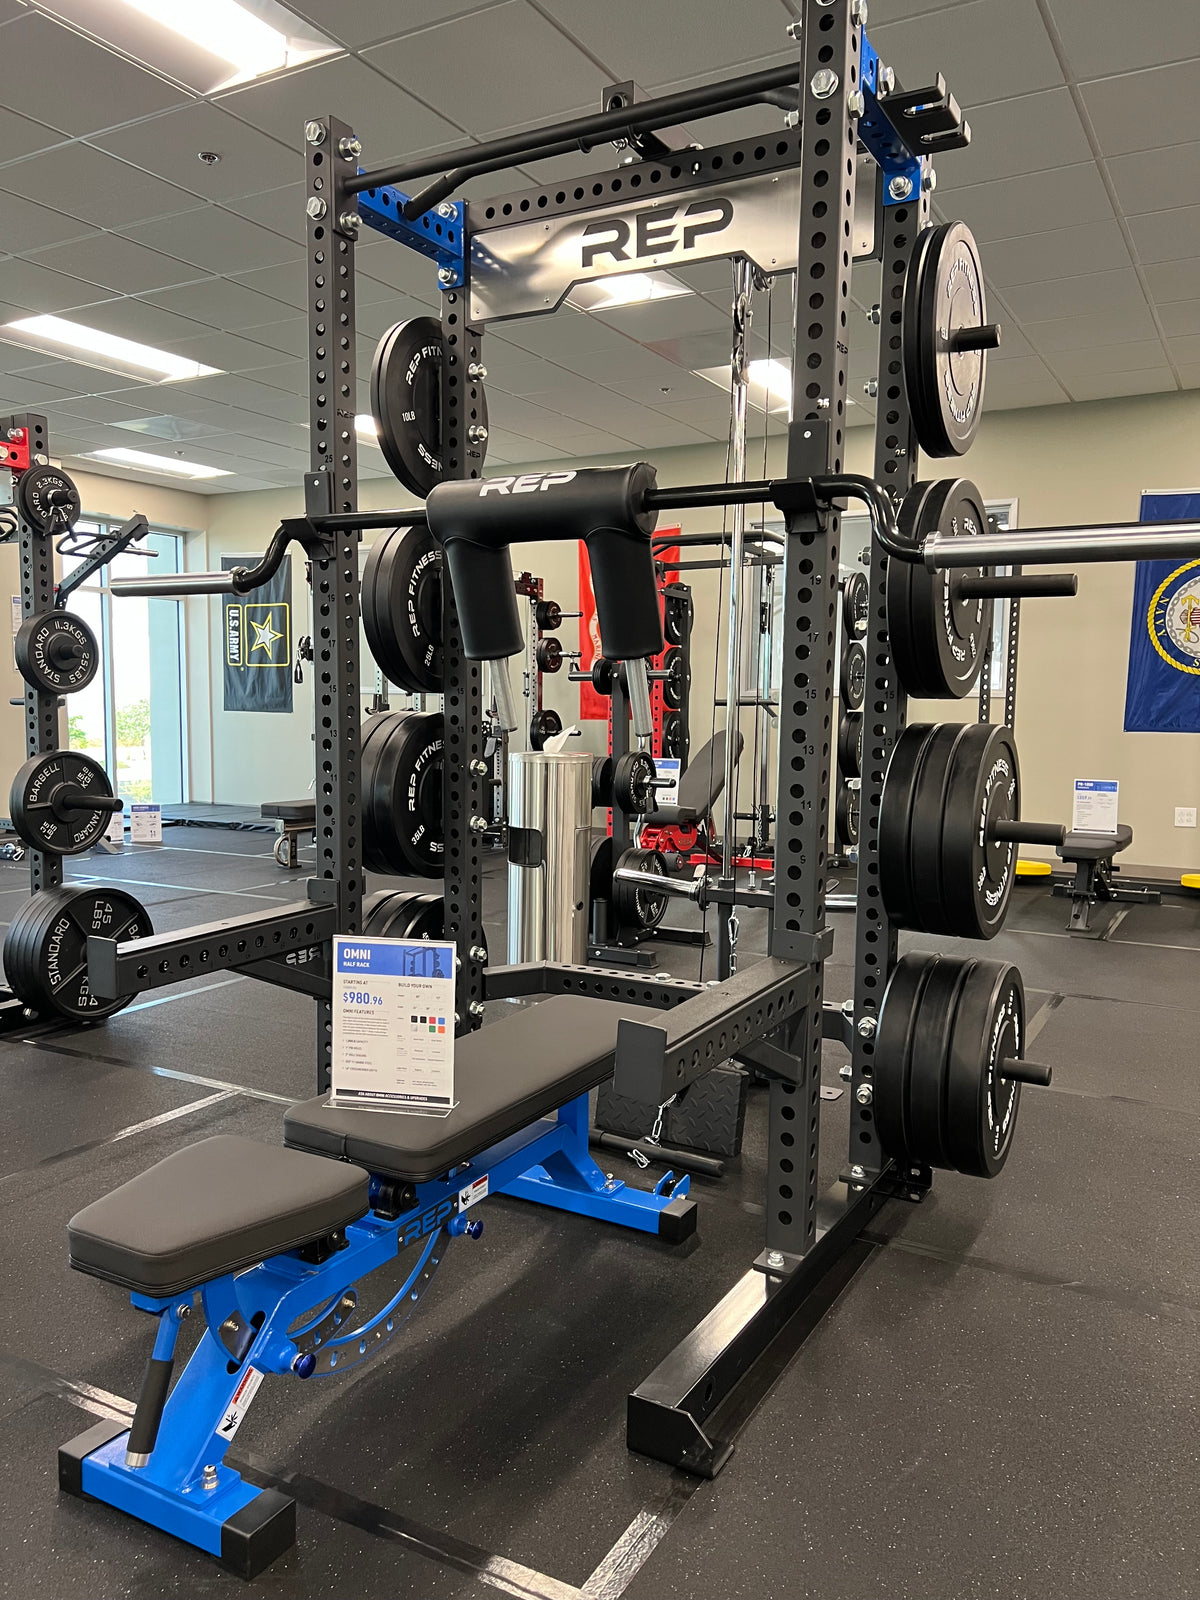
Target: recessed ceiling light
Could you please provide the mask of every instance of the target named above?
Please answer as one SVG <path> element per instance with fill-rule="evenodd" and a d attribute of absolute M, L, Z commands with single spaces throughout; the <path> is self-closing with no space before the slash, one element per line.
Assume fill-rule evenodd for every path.
<path fill-rule="evenodd" d="M 339 47 L 275 0 L 120 0 L 44 0 L 43 8 L 79 26 L 103 42 L 205 94 L 330 55 Z"/>
<path fill-rule="evenodd" d="M 54 315 L 39 315 L 17 320 L 0 327 L 0 340 L 57 356 L 69 353 L 86 365 L 143 381 L 176 382 L 219 373 L 218 369 Z"/>
<path fill-rule="evenodd" d="M 631 274 L 575 285 L 567 297 L 568 303 L 580 310 L 596 312 L 658 300 L 680 297 L 692 293 L 689 288 L 665 272 Z"/>
<path fill-rule="evenodd" d="M 748 366 L 748 403 L 756 409 L 774 414 L 788 415 L 791 401 L 791 369 L 788 363 L 772 358 L 751 361 Z M 697 370 L 695 374 L 728 392 L 731 384 L 731 367 L 727 365 Z"/>
<path fill-rule="evenodd" d="M 127 448 L 107 448 L 86 453 L 86 458 L 135 468 L 145 471 L 198 480 L 234 475 L 231 472 L 201 464 Z"/>

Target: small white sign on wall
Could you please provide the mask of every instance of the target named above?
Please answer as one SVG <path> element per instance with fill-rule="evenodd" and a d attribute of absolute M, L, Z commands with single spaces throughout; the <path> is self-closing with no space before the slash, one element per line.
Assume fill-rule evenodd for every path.
<path fill-rule="evenodd" d="M 162 812 L 161 805 L 154 803 L 134 803 L 129 806 L 130 826 L 130 843 L 135 844 L 162 844 Z"/>
<path fill-rule="evenodd" d="M 1118 807 L 1119 785 L 1116 780 L 1089 780 L 1077 779 L 1074 783 L 1072 830 L 1082 832 L 1115 834 L 1118 830 Z"/>

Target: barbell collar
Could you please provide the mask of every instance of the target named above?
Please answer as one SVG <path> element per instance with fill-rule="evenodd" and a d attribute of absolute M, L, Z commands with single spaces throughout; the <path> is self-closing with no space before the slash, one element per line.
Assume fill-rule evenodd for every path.
<path fill-rule="evenodd" d="M 1026 821 L 1019 818 L 995 821 L 989 829 L 989 835 L 995 842 L 1047 846 L 1058 848 L 1064 843 L 1067 831 L 1064 825 Z"/>
<path fill-rule="evenodd" d="M 1052 1080 L 1052 1071 L 1050 1067 L 1015 1058 L 1007 1057 L 1001 1061 L 998 1074 L 1001 1079 L 1015 1081 L 1036 1086 L 1049 1087 Z"/>
<path fill-rule="evenodd" d="M 1073 597 L 1078 594 L 1078 576 L 1073 574 L 1054 574 L 988 575 L 960 578 L 954 586 L 955 593 L 965 599 L 1019 599 Z"/>

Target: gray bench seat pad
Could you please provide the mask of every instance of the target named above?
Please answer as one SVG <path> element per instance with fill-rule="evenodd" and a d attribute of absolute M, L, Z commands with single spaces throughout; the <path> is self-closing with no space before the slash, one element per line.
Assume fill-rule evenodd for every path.
<path fill-rule="evenodd" d="M 362 1169 L 237 1136 L 220 1135 L 184 1147 L 76 1214 L 67 1225 L 71 1266 L 148 1295 L 166 1297 L 326 1235 L 366 1213 L 369 1176 Z"/>
<path fill-rule="evenodd" d="M 263 818 L 275 818 L 315 826 L 315 799 L 305 799 L 296 801 L 262 802 L 260 813 Z"/>
<path fill-rule="evenodd" d="M 1091 861 L 1108 859 L 1128 848 L 1133 839 L 1132 827 L 1126 824 L 1119 824 L 1115 834 L 1102 834 L 1080 831 L 1069 831 L 1058 852 L 1064 861 Z"/>
<path fill-rule="evenodd" d="M 612 1075 L 618 1022 L 623 1018 L 645 1022 L 652 1014 L 647 1008 L 580 996 L 556 996 L 538 1003 L 458 1040 L 455 1055 L 455 1110 L 445 1119 L 330 1105 L 323 1096 L 289 1108 L 284 1119 L 284 1142 L 291 1148 L 350 1159 L 377 1173 L 415 1183 L 430 1181 L 608 1079 Z"/>

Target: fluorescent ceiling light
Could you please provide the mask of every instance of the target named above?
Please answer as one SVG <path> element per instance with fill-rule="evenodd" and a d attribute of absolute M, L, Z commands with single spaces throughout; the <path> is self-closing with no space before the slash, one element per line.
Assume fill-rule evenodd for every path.
<path fill-rule="evenodd" d="M 276 0 L 136 0 L 41 0 L 42 8 L 82 28 L 102 42 L 179 81 L 198 93 L 207 94 L 333 54 L 339 47 Z"/>
<path fill-rule="evenodd" d="M 124 376 L 132 376 L 142 381 L 175 382 L 215 374 L 221 370 L 53 315 L 38 315 L 17 320 L 0 327 L 0 337 L 7 342 L 58 356 L 69 353 L 87 365 Z"/>
<path fill-rule="evenodd" d="M 580 310 L 594 312 L 687 295 L 693 292 L 667 272 L 649 273 L 635 273 L 579 284 L 572 288 L 567 298 L 569 304 Z"/>
<path fill-rule="evenodd" d="M 767 411 L 775 415 L 789 416 L 791 399 L 791 371 L 789 362 L 763 358 L 748 363 L 748 404 L 759 411 Z M 707 380 L 728 393 L 732 376 L 730 365 L 696 369 L 695 375 Z M 856 403 L 848 399 L 847 404 Z"/>
<path fill-rule="evenodd" d="M 87 458 L 166 475 L 184 477 L 190 479 L 206 479 L 234 475 L 226 470 L 137 450 L 120 447 L 101 449 L 87 453 Z"/>

